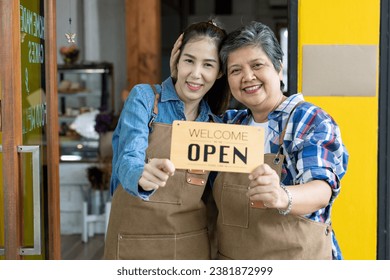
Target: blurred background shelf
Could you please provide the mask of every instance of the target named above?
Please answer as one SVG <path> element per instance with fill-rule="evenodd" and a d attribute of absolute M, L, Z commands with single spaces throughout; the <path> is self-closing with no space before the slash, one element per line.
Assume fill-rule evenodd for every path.
<path fill-rule="evenodd" d="M 115 110 L 114 105 L 114 69 L 112 63 L 102 62 L 94 63 L 68 64 L 58 64 L 58 105 L 60 133 L 59 139 L 60 153 L 60 192 L 61 202 L 60 206 L 61 216 L 61 235 L 77 236 L 81 243 L 83 231 L 85 240 L 85 224 L 86 216 L 93 213 L 85 213 L 85 202 L 90 203 L 91 197 L 86 196 L 87 190 L 92 188 L 88 176 L 88 169 L 101 164 L 99 156 L 99 134 L 94 131 L 94 118 L 82 119 L 89 122 L 81 124 L 93 131 L 96 137 L 86 137 L 73 128 L 76 121 L 90 113 Z M 105 223 L 96 222 L 89 225 L 89 231 L 98 234 L 105 234 Z M 95 238 L 88 238 L 88 243 L 94 242 Z M 82 251 L 80 256 L 74 258 L 79 259 L 84 258 Z M 63 237 L 64 242 L 70 238 Z"/>

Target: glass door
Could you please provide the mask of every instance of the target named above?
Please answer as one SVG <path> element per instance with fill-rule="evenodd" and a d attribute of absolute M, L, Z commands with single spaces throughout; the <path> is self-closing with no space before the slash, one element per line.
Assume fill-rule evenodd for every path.
<path fill-rule="evenodd" d="M 0 0 L 1 27 L 0 34 L 5 45 L 0 53 L 2 63 L 0 72 L 1 114 L 1 134 L 0 211 L 0 259 L 58 259 L 60 248 L 58 197 L 58 151 L 58 138 L 52 135 L 58 135 L 58 128 L 56 116 L 51 108 L 57 108 L 55 87 L 56 83 L 55 48 L 54 20 L 55 16 L 55 1 L 43 0 Z"/>

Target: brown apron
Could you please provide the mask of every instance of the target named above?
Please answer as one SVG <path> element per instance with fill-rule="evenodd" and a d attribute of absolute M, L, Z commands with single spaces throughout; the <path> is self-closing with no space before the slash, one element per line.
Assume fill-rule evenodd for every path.
<path fill-rule="evenodd" d="M 197 170 L 176 170 L 175 175 L 169 178 L 165 187 L 159 189 L 146 201 L 131 195 L 125 191 L 120 184 L 114 192 L 105 247 L 105 259 L 210 259 L 210 247 L 207 229 L 206 208 L 201 198 L 203 194 L 209 172 Z M 153 123 L 153 132 L 149 134 L 149 144 L 146 154 L 147 158 L 169 158 L 170 154 L 171 125 L 159 123 Z"/>
<path fill-rule="evenodd" d="M 327 224 L 315 221 L 299 216 L 289 214 L 284 216 L 279 214 L 278 210 L 265 208 L 261 201 L 251 203 L 246 195 L 249 184 L 248 174 L 236 173 L 220 173 L 216 177 L 213 187 L 213 194 L 219 212 L 217 222 L 218 259 L 272 259 L 287 260 L 332 259 L 331 227 Z M 284 129 L 279 140 L 279 154 L 266 154 L 263 161 L 272 167 L 280 176 L 284 157 L 281 153 L 281 149 L 286 128 Z"/>

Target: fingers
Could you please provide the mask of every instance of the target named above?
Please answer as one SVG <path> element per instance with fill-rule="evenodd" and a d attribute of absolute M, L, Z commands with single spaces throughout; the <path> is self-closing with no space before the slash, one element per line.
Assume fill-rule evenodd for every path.
<path fill-rule="evenodd" d="M 173 176 L 175 171 L 175 167 L 171 161 L 167 159 L 152 159 L 146 164 L 145 164 L 143 173 L 138 183 L 144 190 L 148 191 L 157 189 L 160 187 L 165 187 L 166 183 L 170 176 Z"/>
<path fill-rule="evenodd" d="M 252 171 L 249 175 L 249 179 L 252 180 L 258 177 L 259 176 L 265 175 L 269 175 L 275 173 L 275 171 L 267 164 L 261 164 Z"/>
<path fill-rule="evenodd" d="M 258 201 L 258 200 L 262 201 L 269 207 L 274 205 L 277 200 L 278 196 L 280 192 L 280 182 L 279 177 L 275 171 L 266 164 L 262 164 L 256 168 L 250 173 L 249 177 L 250 181 L 247 194 L 251 201 Z"/>
<path fill-rule="evenodd" d="M 142 176 L 138 182 L 138 184 L 142 189 L 146 191 L 150 191 L 155 190 L 159 188 L 159 185 L 153 182 L 149 181 Z"/>
<path fill-rule="evenodd" d="M 171 76 L 174 78 L 177 78 L 177 63 L 180 53 L 180 48 L 182 44 L 183 36 L 183 34 L 181 34 L 176 41 L 173 47 L 171 52 L 170 63 Z"/>
<path fill-rule="evenodd" d="M 173 176 L 175 171 L 175 167 L 173 163 L 168 159 L 152 159 L 152 160 L 156 165 L 156 167 L 164 172 L 170 176 Z"/>
<path fill-rule="evenodd" d="M 183 33 L 181 34 L 180 35 L 176 41 L 173 47 L 171 54 L 176 53 L 178 52 L 181 46 L 183 38 Z"/>
<path fill-rule="evenodd" d="M 279 178 L 275 171 L 268 165 L 266 164 L 262 164 L 256 168 L 251 172 L 249 176 L 250 182 L 249 186 L 251 189 L 255 187 L 260 186 L 264 188 L 267 187 L 269 188 L 273 186 L 279 186 Z"/>

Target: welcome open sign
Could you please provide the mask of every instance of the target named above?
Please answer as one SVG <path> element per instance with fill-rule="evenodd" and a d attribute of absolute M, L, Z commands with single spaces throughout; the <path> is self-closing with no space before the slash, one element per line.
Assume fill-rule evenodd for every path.
<path fill-rule="evenodd" d="M 255 127 L 251 126 L 211 123 L 184 121 L 174 121 L 172 127 L 172 132 L 171 153 L 170 158 L 177 169 L 199 169 L 213 171 L 220 171 L 246 173 L 250 172 L 264 161 L 264 129 L 260 127 Z"/>

